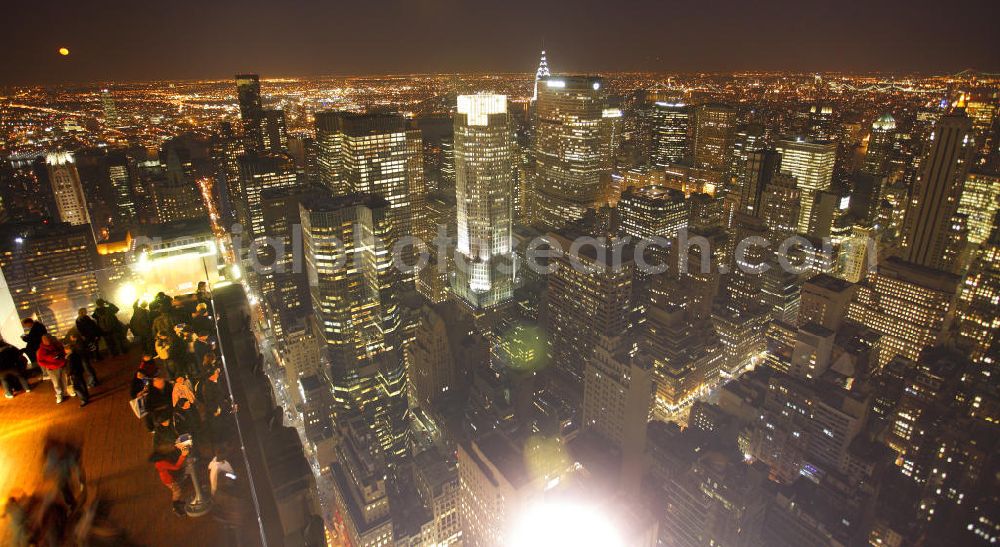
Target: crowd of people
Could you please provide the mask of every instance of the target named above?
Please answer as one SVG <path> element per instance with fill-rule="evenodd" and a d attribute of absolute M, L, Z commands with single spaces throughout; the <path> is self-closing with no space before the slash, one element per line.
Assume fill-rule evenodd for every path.
<path fill-rule="evenodd" d="M 230 443 L 230 416 L 235 409 L 221 380 L 221 368 L 217 358 L 214 324 L 208 309 L 207 293 L 200 287 L 193 299 L 171 298 L 161 293 L 147 307 L 137 303 L 130 325 L 134 338 L 142 347 L 142 357 L 130 386 L 130 396 L 135 403 L 134 408 L 152 434 L 152 454 L 150 458 L 164 485 L 170 490 L 174 511 L 180 515 L 185 514 L 182 485 L 178 477 L 190 457 L 212 458 L 215 466 L 226 459 L 225 454 Z"/>
<path fill-rule="evenodd" d="M 92 314 L 82 307 L 74 325 L 60 340 L 40 322 L 32 318 L 24 318 L 23 350 L 0 341 L 0 375 L 7 398 L 13 398 L 17 389 L 30 393 L 33 389 L 29 360 L 41 370 L 43 380 L 51 380 L 57 403 L 62 403 L 68 395 L 77 397 L 83 407 L 89 403 L 92 389 L 99 385 L 98 371 L 94 365 L 102 359 L 102 351 L 117 356 L 129 351 L 127 332 L 131 332 L 131 346 L 140 357 L 129 386 L 130 407 L 152 435 L 149 461 L 160 480 L 170 492 L 174 513 L 185 516 L 185 480 L 192 475 L 209 477 L 212 495 L 225 496 L 226 481 L 219 479 L 220 474 L 230 477 L 231 415 L 236 409 L 222 380 L 222 372 L 216 352 L 215 325 L 209 311 L 210 296 L 203 282 L 195 294 L 173 298 L 161 292 L 149 302 L 134 302 L 132 315 L 127 325 L 118 320 L 119 307 L 103 300 L 97 300 Z M 61 478 L 56 482 L 63 515 L 74 511 L 76 488 L 83 489 L 84 476 L 79 454 L 63 447 L 63 452 L 76 454 L 70 475 L 77 478 L 72 488 Z M 28 514 L 28 507 L 38 507 L 34 496 L 20 501 L 12 498 L 8 503 L 11 511 Z M 191 471 L 198 460 L 210 462 L 205 468 Z M 28 534 L 37 537 L 38 531 Z"/>

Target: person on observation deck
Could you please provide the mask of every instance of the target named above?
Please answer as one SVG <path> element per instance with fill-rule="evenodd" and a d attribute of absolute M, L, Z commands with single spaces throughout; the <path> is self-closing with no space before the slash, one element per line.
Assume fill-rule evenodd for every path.
<path fill-rule="evenodd" d="M 21 389 L 26 393 L 31 391 L 30 384 L 25 376 L 26 360 L 21 350 L 11 345 L 0 339 L 0 380 L 4 389 L 5 397 L 9 399 L 14 397 L 14 386 L 13 382 L 17 382 Z"/>
<path fill-rule="evenodd" d="M 96 360 L 101 360 L 101 356 L 99 348 L 99 342 L 104 333 L 96 321 L 88 315 L 87 308 L 79 308 L 78 315 L 75 324 L 77 332 L 81 335 L 87 346 L 88 352 L 88 356 Z"/>
<path fill-rule="evenodd" d="M 44 334 L 41 339 L 41 343 L 37 351 L 36 360 L 40 367 L 46 370 L 50 376 L 56 397 L 56 403 L 61 404 L 64 399 L 64 392 L 66 388 L 66 368 L 67 362 L 64 347 L 49 334 Z"/>
<path fill-rule="evenodd" d="M 161 481 L 171 491 L 172 510 L 179 516 L 185 516 L 182 487 L 178 478 L 181 473 L 190 449 L 188 445 L 170 445 L 155 448 L 149 459 L 154 465 Z"/>
<path fill-rule="evenodd" d="M 126 351 L 125 327 L 117 317 L 119 310 L 117 306 L 102 299 L 97 299 L 93 317 L 95 321 L 101 329 L 103 338 L 108 349 L 112 356 L 116 356 Z"/>
<path fill-rule="evenodd" d="M 22 319 L 22 325 L 26 332 L 21 336 L 26 345 L 24 349 L 25 355 L 34 362 L 36 362 L 36 355 L 42 341 L 42 337 L 47 333 L 46 327 L 40 322 L 29 317 Z"/>

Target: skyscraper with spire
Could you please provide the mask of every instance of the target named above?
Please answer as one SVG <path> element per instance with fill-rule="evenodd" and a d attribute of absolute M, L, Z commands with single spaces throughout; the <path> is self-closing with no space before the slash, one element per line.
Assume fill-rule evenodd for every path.
<path fill-rule="evenodd" d="M 543 78 L 551 76 L 546 57 L 546 51 L 543 49 L 541 53 L 538 69 L 537 69 L 535 78 L 533 95 L 532 100 L 535 101 L 538 97 L 538 89 L 539 81 Z"/>

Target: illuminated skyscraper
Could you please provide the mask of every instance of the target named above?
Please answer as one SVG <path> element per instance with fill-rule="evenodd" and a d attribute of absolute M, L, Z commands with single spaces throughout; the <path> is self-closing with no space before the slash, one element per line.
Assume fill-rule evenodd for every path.
<path fill-rule="evenodd" d="M 723 172 L 729 167 L 730 158 L 733 150 L 733 139 L 736 121 L 736 111 L 732 107 L 722 104 L 711 103 L 699 106 L 696 111 L 694 138 L 694 161 L 696 166 Z"/>
<path fill-rule="evenodd" d="M 264 191 L 272 189 L 289 188 L 296 186 L 298 182 L 294 163 L 289 156 L 282 154 L 261 154 L 251 153 L 242 157 L 239 162 L 244 196 L 239 208 L 243 209 L 240 215 L 241 222 L 253 237 L 263 236 L 266 232 L 264 223 L 261 196 Z"/>
<path fill-rule="evenodd" d="M 783 238 L 796 234 L 801 205 L 801 193 L 794 177 L 786 173 L 778 173 L 771 178 L 764 188 L 760 203 L 760 216 L 771 233 Z"/>
<path fill-rule="evenodd" d="M 412 199 L 423 191 L 422 154 L 419 130 L 410 129 L 402 116 L 389 114 L 360 114 L 347 112 L 325 111 L 316 113 L 315 118 L 321 183 L 335 195 L 350 193 L 364 193 L 380 196 L 389 202 L 396 237 L 412 234 Z"/>
<path fill-rule="evenodd" d="M 263 151 L 265 147 L 262 129 L 263 110 L 259 76 L 255 74 L 240 74 L 235 77 L 241 121 L 243 131 L 244 143 L 246 151 Z"/>
<path fill-rule="evenodd" d="M 554 260 L 559 267 L 548 276 L 548 289 L 546 293 L 550 362 L 569 377 L 579 382 L 583 380 L 583 367 L 592 358 L 595 345 L 601 335 L 614 336 L 625 332 L 631 324 L 634 264 L 627 249 L 621 255 L 624 259 L 616 265 L 612 248 L 595 249 L 591 246 L 584 246 L 572 257 L 567 253 Z M 566 252 L 577 233 L 563 232 L 548 234 Z"/>
<path fill-rule="evenodd" d="M 782 157 L 773 150 L 762 149 L 756 150 L 748 148 L 744 150 L 746 160 L 735 180 L 738 187 L 731 189 L 739 194 L 739 212 L 744 214 L 758 217 L 762 217 L 762 199 L 765 192 L 779 172 L 782 164 Z"/>
<path fill-rule="evenodd" d="M 585 210 L 596 205 L 602 186 L 610 176 L 613 145 L 617 123 L 622 111 L 607 108 L 607 97 L 602 78 L 587 76 L 548 77 L 540 81 L 539 95 L 537 103 L 537 123 L 535 149 L 536 171 L 535 187 L 538 212 L 536 220 L 540 225 L 550 228 L 557 228 L 582 217 Z"/>
<path fill-rule="evenodd" d="M 967 276 L 963 280 L 959 299 L 957 316 L 960 336 L 963 342 L 971 349 L 970 356 L 973 361 L 993 366 L 999 364 L 989 360 L 997 357 L 989 355 L 991 347 L 995 345 L 1000 331 L 1000 315 L 998 315 L 998 302 L 1000 302 L 1000 214 L 996 214 L 991 236 L 980 247 Z"/>
<path fill-rule="evenodd" d="M 891 167 L 891 161 L 894 155 L 895 136 L 896 124 L 895 119 L 887 112 L 877 119 L 872 125 L 865 158 L 862 170 L 875 175 L 884 176 L 889 174 Z"/>
<path fill-rule="evenodd" d="M 898 355 L 915 360 L 923 349 L 944 342 L 954 311 L 955 298 L 959 287 L 959 278 L 952 274 L 906 262 L 895 257 L 891 257 L 879 265 L 878 271 L 861 282 L 849 310 L 849 318 L 870 328 L 882 335 L 878 364 L 882 366 Z"/>
<path fill-rule="evenodd" d="M 117 223 L 127 224 L 135 221 L 137 210 L 134 200 L 132 190 L 133 184 L 130 173 L 130 160 L 127 154 L 122 151 L 117 151 L 109 154 L 107 160 L 107 169 L 114 201 L 115 219 Z"/>
<path fill-rule="evenodd" d="M 390 462 L 402 462 L 407 452 L 407 409 L 405 368 L 402 350 L 402 330 L 399 304 L 401 272 L 392 266 L 389 242 L 396 239 L 391 203 L 385 198 L 355 193 L 337 197 L 327 196 L 302 203 L 300 207 L 306 267 L 311 293 L 314 326 L 324 339 L 335 404 L 339 412 L 359 411 L 376 434 L 380 448 Z"/>
<path fill-rule="evenodd" d="M 638 188 L 629 188 L 618 202 L 619 219 L 624 233 L 638 239 L 655 237 L 674 238 L 680 230 L 686 227 L 689 214 L 687 204 L 682 192 L 655 185 Z"/>
<path fill-rule="evenodd" d="M 538 66 L 535 77 L 533 94 L 532 99 L 534 102 L 538 97 L 539 82 L 543 79 L 549 77 L 551 74 L 548 65 L 545 50 L 542 50 Z"/>
<path fill-rule="evenodd" d="M 913 186 L 904 221 L 902 235 L 905 259 L 916 264 L 945 271 L 953 271 L 957 266 L 957 258 L 966 237 L 961 221 L 957 218 L 961 195 L 975 147 L 971 120 L 961 111 L 941 117 L 929 137 L 931 145 L 922 163 L 922 170 Z"/>
<path fill-rule="evenodd" d="M 512 250 L 512 229 L 515 151 L 505 95 L 478 94 L 458 96 L 454 123 L 457 217 L 457 250 L 461 256 L 456 266 L 453 291 L 473 308 L 489 308 L 510 299 L 513 293 L 514 266 Z"/>
<path fill-rule="evenodd" d="M 94 238 L 89 225 L 72 225 L 65 223 L 40 223 L 18 224 L 9 223 L 0 225 L 0 264 L 6 284 L 1 290 L 9 290 L 19 317 L 35 317 L 42 321 L 52 333 L 64 333 L 74 325 L 78 309 L 92 304 L 99 293 L 97 274 L 99 262 Z"/>
<path fill-rule="evenodd" d="M 1000 173 L 970 172 L 966 178 L 959 203 L 958 213 L 966 215 L 968 227 L 968 243 L 976 245 L 982 244 L 988 239 L 995 224 L 995 215 L 1000 206 Z"/>
<path fill-rule="evenodd" d="M 50 183 L 60 221 L 75 225 L 90 224 L 90 217 L 86 199 L 79 174 L 73 156 L 67 152 L 49 153 L 46 157 L 46 164 Z"/>
<path fill-rule="evenodd" d="M 288 138 L 284 111 L 277 109 L 262 110 L 260 122 L 261 126 L 260 130 L 262 137 L 262 149 L 274 153 L 279 153 L 286 152 L 288 148 Z"/>
<path fill-rule="evenodd" d="M 807 133 L 810 138 L 816 140 L 834 140 L 836 136 L 833 122 L 834 116 L 833 106 L 820 104 L 811 105 L 807 114 Z"/>
<path fill-rule="evenodd" d="M 105 88 L 101 90 L 101 100 L 104 117 L 104 122 L 109 125 L 114 124 L 118 121 L 118 112 L 112 95 L 111 94 L 110 90 Z"/>
<path fill-rule="evenodd" d="M 688 134 L 690 115 L 689 107 L 682 102 L 665 102 L 659 101 L 653 104 L 652 113 L 652 164 L 659 166 L 664 166 L 682 161 L 688 154 Z"/>
<path fill-rule="evenodd" d="M 800 192 L 801 206 L 797 229 L 802 233 L 808 232 L 815 197 L 817 192 L 829 189 L 831 185 L 836 155 L 836 144 L 828 141 L 809 141 L 801 139 L 781 140 L 775 146 L 781 157 L 781 170 L 791 173 L 796 179 Z"/>
<path fill-rule="evenodd" d="M 640 352 L 636 343 L 620 337 L 612 338 L 602 337 L 596 345 L 594 356 L 585 364 L 582 414 L 583 428 L 593 432 L 614 448 L 621 458 L 621 478 L 624 489 L 637 488 L 644 468 L 643 461 L 645 451 L 646 425 L 652 408 L 655 385 L 653 379 L 653 363 L 648 355 Z"/>

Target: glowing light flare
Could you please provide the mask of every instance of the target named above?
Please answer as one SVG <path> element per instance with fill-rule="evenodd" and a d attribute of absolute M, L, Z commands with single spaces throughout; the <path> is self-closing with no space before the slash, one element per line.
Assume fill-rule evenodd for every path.
<path fill-rule="evenodd" d="M 572 545 L 576 547 L 616 547 L 625 545 L 620 533 L 606 515 L 594 507 L 581 503 L 565 501 L 545 501 L 530 505 L 517 519 L 506 544 L 522 547 L 548 547 L 554 545 Z"/>
<path fill-rule="evenodd" d="M 58 53 L 62 56 L 67 56 L 71 53 L 69 49 L 65 47 L 62 47 L 58 49 Z"/>

